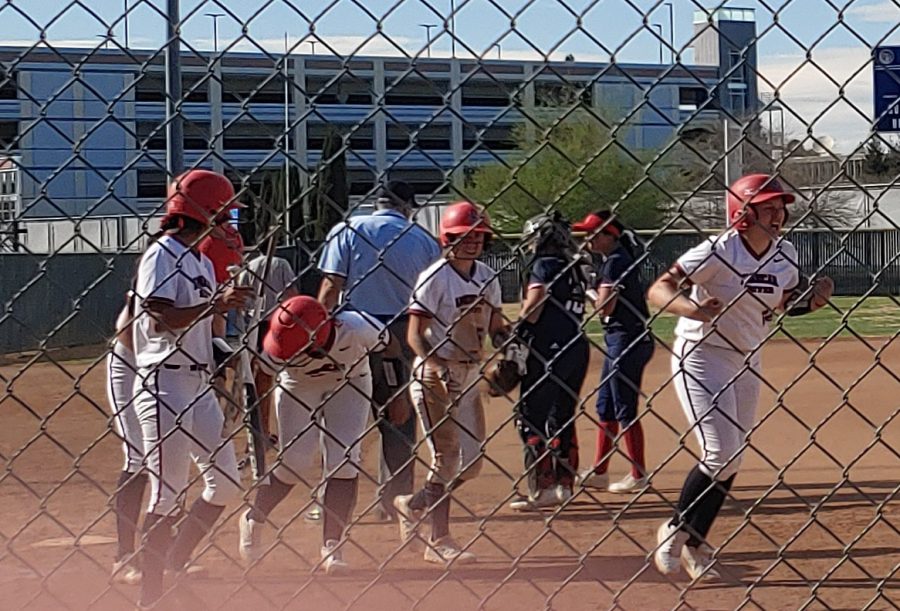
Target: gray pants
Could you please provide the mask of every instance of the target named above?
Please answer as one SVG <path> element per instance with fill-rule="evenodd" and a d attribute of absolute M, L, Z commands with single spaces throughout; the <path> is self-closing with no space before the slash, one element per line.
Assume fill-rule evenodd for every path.
<path fill-rule="evenodd" d="M 379 469 L 379 503 L 386 514 L 392 516 L 396 513 L 392 502 L 395 496 L 413 493 L 416 438 L 416 418 L 411 403 L 408 390 L 411 366 L 414 355 L 406 341 L 408 322 L 407 317 L 401 317 L 387 326 L 402 348 L 401 366 L 398 374 L 400 386 L 396 388 L 389 387 L 384 375 L 381 353 L 371 353 L 370 360 L 373 382 L 372 407 L 381 436 L 381 453 Z M 383 407 L 392 397 L 396 400 L 408 402 L 410 416 L 406 422 L 399 426 L 392 425 L 385 417 L 378 417 Z"/>

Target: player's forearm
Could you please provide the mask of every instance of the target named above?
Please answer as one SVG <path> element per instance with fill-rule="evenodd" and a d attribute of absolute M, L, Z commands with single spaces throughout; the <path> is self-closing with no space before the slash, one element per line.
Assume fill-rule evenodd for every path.
<path fill-rule="evenodd" d="M 334 310 L 337 305 L 346 280 L 339 276 L 326 274 L 321 283 L 318 295 L 319 302 L 329 311 Z"/>
<path fill-rule="evenodd" d="M 411 315 L 407 335 L 407 341 L 410 347 L 417 357 L 424 359 L 428 358 L 434 353 L 434 348 L 424 335 L 426 322 L 422 317 L 415 315 Z"/>
<path fill-rule="evenodd" d="M 525 296 L 520 314 L 520 318 L 525 321 L 532 324 L 536 323 L 540 317 L 544 306 L 544 302 L 545 288 L 536 286 L 528 289 Z"/>
<path fill-rule="evenodd" d="M 664 276 L 653 283 L 648 291 L 647 297 L 650 304 L 660 310 L 679 316 L 688 317 L 692 317 L 696 314 L 697 306 L 685 293 L 681 287 L 676 284 L 668 277 Z"/>

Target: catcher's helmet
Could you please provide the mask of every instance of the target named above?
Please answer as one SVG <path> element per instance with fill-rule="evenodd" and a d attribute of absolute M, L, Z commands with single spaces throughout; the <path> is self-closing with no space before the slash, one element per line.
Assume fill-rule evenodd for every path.
<path fill-rule="evenodd" d="M 795 202 L 795 196 L 786 190 L 775 177 L 765 174 L 751 174 L 738 179 L 729 187 L 726 198 L 727 213 L 729 225 L 740 231 L 745 230 L 751 226 L 752 220 L 746 215 L 742 216 L 745 211 L 745 207 L 751 207 L 779 197 L 783 199 L 786 205 Z M 785 225 L 788 219 L 787 211 L 785 211 Z"/>
<path fill-rule="evenodd" d="M 235 192 L 231 183 L 224 175 L 204 169 L 192 169 L 176 177 L 168 187 L 166 206 L 166 216 L 178 215 L 190 218 L 205 225 L 209 224 L 223 213 L 233 208 L 244 208 L 245 206 L 235 200 Z"/>
<path fill-rule="evenodd" d="M 310 296 L 296 296 L 285 301 L 278 306 L 273 314 L 269 328 L 263 340 L 263 349 L 266 354 L 279 360 L 286 361 L 303 352 L 307 353 L 326 348 L 333 328 L 333 322 L 322 304 Z"/>
<path fill-rule="evenodd" d="M 571 229 L 568 221 L 558 210 L 548 214 L 542 214 L 527 220 L 523 228 L 522 239 L 523 244 L 533 246 L 535 254 L 566 254 L 575 250 L 571 235 Z"/>
<path fill-rule="evenodd" d="M 198 250 L 209 258 L 213 264 L 217 283 L 222 283 L 229 277 L 228 266 L 241 265 L 244 248 L 242 237 L 235 227 L 229 224 L 222 224 L 221 229 L 223 236 L 209 234 L 202 239 L 198 246 Z"/>
<path fill-rule="evenodd" d="M 453 204 L 446 208 L 441 218 L 439 234 L 441 246 L 449 246 L 453 237 L 463 236 L 472 232 L 489 234 L 493 233 L 488 215 L 470 202 L 464 201 Z"/>

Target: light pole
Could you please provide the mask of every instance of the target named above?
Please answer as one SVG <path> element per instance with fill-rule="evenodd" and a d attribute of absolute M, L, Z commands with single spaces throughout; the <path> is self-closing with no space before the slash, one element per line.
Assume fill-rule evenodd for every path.
<path fill-rule="evenodd" d="M 450 5 L 451 11 L 450 22 L 451 44 L 451 55 L 454 59 L 456 56 L 456 51 L 455 28 L 455 0 L 450 0 Z"/>
<path fill-rule="evenodd" d="M 495 47 L 497 48 L 497 56 L 498 60 L 502 59 L 501 47 L 500 43 L 496 43 L 492 45 L 492 48 Z"/>
<path fill-rule="evenodd" d="M 306 42 L 311 45 L 311 54 L 314 55 L 315 55 L 315 48 L 316 42 L 315 40 L 311 40 Z"/>
<path fill-rule="evenodd" d="M 104 49 L 108 49 L 109 39 L 110 41 L 110 35 L 108 34 L 100 34 L 96 35 L 98 38 L 102 38 L 104 40 L 103 47 Z"/>
<path fill-rule="evenodd" d="M 657 28 L 659 35 L 659 64 L 662 65 L 663 61 L 663 29 L 662 25 L 658 24 L 652 24 L 652 27 Z"/>
<path fill-rule="evenodd" d="M 129 4 L 128 0 L 124 0 L 124 45 L 127 50 L 129 47 L 129 35 L 128 18 Z"/>
<path fill-rule="evenodd" d="M 212 67 L 213 76 L 209 81 L 208 90 L 210 109 L 210 132 L 214 154 L 213 159 L 213 169 L 220 173 L 224 171 L 224 153 L 222 103 L 222 66 L 218 51 L 218 32 L 217 21 L 224 13 L 205 13 L 213 22 L 213 53 L 210 60 Z"/>
<path fill-rule="evenodd" d="M 426 45 L 427 57 L 430 58 L 431 56 L 431 52 L 430 48 L 431 44 L 431 36 L 430 32 L 432 28 L 437 26 L 434 24 L 419 24 L 419 26 L 426 29 L 427 47 Z"/>
<path fill-rule="evenodd" d="M 671 63 L 674 64 L 675 62 L 674 35 L 674 10 L 672 2 L 664 2 L 663 5 L 667 7 L 669 12 L 669 37 L 670 49 Z"/>
<path fill-rule="evenodd" d="M 213 49 L 214 53 L 218 53 L 218 29 L 217 25 L 218 19 L 224 16 L 224 13 L 205 13 L 205 15 L 213 20 Z"/>

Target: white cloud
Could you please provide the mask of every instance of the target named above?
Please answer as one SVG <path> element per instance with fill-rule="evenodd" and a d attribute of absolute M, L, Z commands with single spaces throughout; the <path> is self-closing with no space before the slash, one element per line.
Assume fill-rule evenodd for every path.
<path fill-rule="evenodd" d="M 860 21 L 874 23 L 883 23 L 892 21 L 896 22 L 900 12 L 900 5 L 892 0 L 881 0 L 873 4 L 856 4 L 847 10 L 846 14 L 856 18 Z"/>
<path fill-rule="evenodd" d="M 869 49 L 863 46 L 814 49 L 810 61 L 802 54 L 759 56 L 760 92 L 778 90 L 781 102 L 785 109 L 786 133 L 802 138 L 806 135 L 809 123 L 815 121 L 812 127 L 814 134 L 819 137 L 830 136 L 835 139 L 835 150 L 849 152 L 866 137 L 871 127 L 872 105 L 872 82 Z"/>

